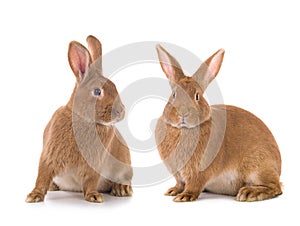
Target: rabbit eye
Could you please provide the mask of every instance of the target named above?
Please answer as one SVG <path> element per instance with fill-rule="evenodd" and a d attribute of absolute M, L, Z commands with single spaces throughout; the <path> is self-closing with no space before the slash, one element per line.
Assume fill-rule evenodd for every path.
<path fill-rule="evenodd" d="M 176 93 L 174 92 L 173 91 L 172 97 L 175 98 L 176 97 Z"/>
<path fill-rule="evenodd" d="M 195 100 L 197 100 L 198 102 L 199 98 L 199 93 L 196 93 L 195 96 Z"/>
<path fill-rule="evenodd" d="M 101 96 L 101 92 L 102 93 L 100 88 L 95 88 L 93 92 L 94 96 Z"/>

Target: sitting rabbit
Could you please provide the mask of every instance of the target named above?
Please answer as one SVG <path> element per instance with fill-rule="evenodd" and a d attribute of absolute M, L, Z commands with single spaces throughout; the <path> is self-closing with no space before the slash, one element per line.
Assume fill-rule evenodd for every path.
<path fill-rule="evenodd" d="M 162 46 L 158 45 L 157 50 L 161 66 L 170 83 L 172 93 L 156 126 L 155 135 L 159 153 L 166 166 L 176 179 L 176 185 L 167 191 L 166 195 L 175 196 L 174 201 L 178 202 L 193 201 L 197 199 L 202 191 L 207 191 L 215 193 L 236 196 L 237 201 L 257 201 L 272 198 L 282 194 L 281 185 L 279 181 L 281 170 L 281 158 L 278 146 L 272 134 L 263 122 L 251 113 L 238 107 L 226 105 L 217 105 L 209 106 L 203 95 L 207 87 L 218 73 L 223 60 L 224 50 L 220 49 L 203 63 L 193 76 L 189 77 L 185 75 L 179 63 Z"/>
<path fill-rule="evenodd" d="M 102 73 L 102 50 L 100 41 L 92 36 L 88 36 L 87 39 L 89 50 L 79 43 L 73 40 L 69 45 L 68 57 L 71 68 L 76 78 L 76 85 L 69 101 L 65 106 L 59 108 L 54 114 L 45 129 L 43 139 L 43 150 L 40 159 L 38 174 L 35 187 L 31 193 L 27 196 L 26 202 L 36 202 L 43 201 L 48 189 L 57 190 L 83 191 L 85 200 L 92 202 L 103 202 L 103 196 L 101 192 L 110 192 L 111 195 L 118 196 L 131 196 L 132 192 L 131 181 L 133 172 L 132 171 L 129 149 L 114 124 L 124 118 L 125 110 L 115 86 L 109 79 L 104 77 Z"/>

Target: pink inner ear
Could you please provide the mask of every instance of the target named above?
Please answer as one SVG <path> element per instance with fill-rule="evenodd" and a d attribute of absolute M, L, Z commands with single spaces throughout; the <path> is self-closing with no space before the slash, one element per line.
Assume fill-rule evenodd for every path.
<path fill-rule="evenodd" d="M 82 52 L 78 53 L 80 52 L 77 52 L 78 62 L 78 69 L 81 74 L 82 77 L 85 73 L 86 69 L 86 57 L 84 53 Z"/>
<path fill-rule="evenodd" d="M 220 64 L 219 59 L 215 59 L 216 58 L 212 59 L 212 60 L 209 66 L 210 76 L 213 76 L 213 78 L 216 76 L 220 68 Z"/>
<path fill-rule="evenodd" d="M 167 76 L 170 81 L 173 79 L 174 75 L 174 70 L 172 66 L 166 63 L 163 63 L 163 68 Z"/>
<path fill-rule="evenodd" d="M 222 64 L 224 54 L 224 50 L 222 49 L 218 50 L 213 56 L 209 58 L 208 62 L 207 62 L 209 71 L 211 74 L 209 75 L 214 77 L 209 80 L 211 80 L 215 77 L 216 77 L 219 71 Z"/>

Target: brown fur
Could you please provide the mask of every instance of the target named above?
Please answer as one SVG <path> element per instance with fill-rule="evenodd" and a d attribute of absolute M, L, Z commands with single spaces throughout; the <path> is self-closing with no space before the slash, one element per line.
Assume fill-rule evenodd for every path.
<path fill-rule="evenodd" d="M 185 76 L 178 62 L 162 47 L 158 45 L 157 50 L 162 68 L 169 80 L 173 92 L 156 127 L 156 140 L 160 155 L 169 170 L 174 176 L 176 180 L 176 185 L 167 191 L 166 195 L 176 196 L 173 200 L 179 202 L 196 200 L 203 190 L 221 194 L 235 195 L 237 201 L 257 201 L 271 198 L 282 194 L 279 178 L 281 173 L 281 159 L 279 149 L 272 134 L 263 122 L 251 113 L 238 107 L 223 105 L 217 105 L 209 106 L 203 97 L 203 93 L 209 84 L 217 74 L 221 66 L 225 50 L 219 50 L 206 61 L 201 66 L 192 77 Z"/>
<path fill-rule="evenodd" d="M 103 202 L 103 196 L 101 192 L 110 192 L 111 195 L 118 196 L 130 196 L 132 193 L 131 183 L 132 175 L 132 170 L 129 150 L 124 140 L 113 124 L 114 123 L 124 118 L 125 110 L 114 84 L 102 75 L 101 54 L 101 44 L 94 36 L 88 36 L 87 41 L 91 52 L 79 43 L 74 41 L 70 43 L 68 55 L 69 62 L 77 81 L 69 102 L 64 106 L 58 109 L 54 114 L 44 131 L 43 146 L 35 188 L 27 197 L 26 202 L 36 202 L 43 201 L 48 190 L 60 190 L 58 189 L 77 191 L 83 191 L 85 200 L 93 202 Z M 97 96 L 93 95 L 94 88 L 101 88 L 101 95 Z"/>

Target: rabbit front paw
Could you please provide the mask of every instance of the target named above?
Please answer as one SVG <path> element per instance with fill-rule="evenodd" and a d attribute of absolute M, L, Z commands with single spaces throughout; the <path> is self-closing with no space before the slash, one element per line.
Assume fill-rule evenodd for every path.
<path fill-rule="evenodd" d="M 86 193 L 85 197 L 84 197 L 86 201 L 98 203 L 102 203 L 104 200 L 103 194 L 98 192 L 91 192 L 87 194 Z"/>
<path fill-rule="evenodd" d="M 182 188 L 179 188 L 175 186 L 171 188 L 167 190 L 168 191 L 164 194 L 167 196 L 175 196 L 181 193 L 183 190 Z"/>
<path fill-rule="evenodd" d="M 36 192 L 33 192 L 29 194 L 26 199 L 26 202 L 29 203 L 41 202 L 44 201 L 44 195 L 40 193 Z"/>
<path fill-rule="evenodd" d="M 175 202 L 185 202 L 194 201 L 198 199 L 198 195 L 193 193 L 184 192 L 182 193 L 181 193 L 177 195 L 176 196 L 173 200 Z"/>
<path fill-rule="evenodd" d="M 126 185 L 114 183 L 112 187 L 112 189 L 110 193 L 110 195 L 115 196 L 121 197 L 128 196 L 132 196 L 132 192 L 133 193 L 131 185 Z"/>

